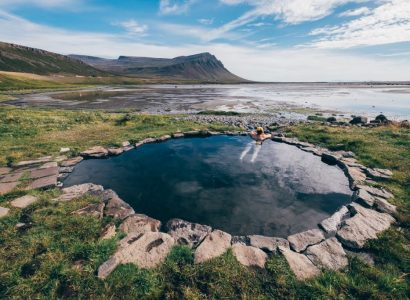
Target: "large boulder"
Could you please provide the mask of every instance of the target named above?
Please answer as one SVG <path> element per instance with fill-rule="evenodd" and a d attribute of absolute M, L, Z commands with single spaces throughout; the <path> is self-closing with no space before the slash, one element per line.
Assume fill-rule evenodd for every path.
<path fill-rule="evenodd" d="M 120 198 L 113 190 L 107 190 L 103 192 L 103 201 L 106 203 L 104 211 L 104 215 L 109 216 L 111 216 L 115 218 L 124 219 L 131 215 L 135 213 L 134 209 L 127 203 Z"/>
<path fill-rule="evenodd" d="M 319 244 L 308 247 L 305 253 L 308 258 L 317 266 L 321 268 L 325 268 L 333 270 L 338 270 L 343 268 L 348 265 L 348 261 L 347 256 L 342 246 L 335 237 L 333 237 L 324 241 Z"/>
<path fill-rule="evenodd" d="M 393 217 L 388 214 L 378 212 L 374 210 L 365 208 L 357 203 L 353 203 L 349 205 L 350 212 L 355 215 L 351 218 L 346 220 L 339 231 L 337 233 L 337 237 L 346 247 L 361 249 L 369 239 L 377 239 L 377 235 L 390 227 L 391 224 L 395 221 Z"/>
<path fill-rule="evenodd" d="M 326 233 L 331 234 L 335 234 L 339 228 L 344 218 L 349 214 L 349 210 L 346 206 L 342 206 L 341 208 L 330 217 L 324 220 L 319 224 L 320 226 Z"/>
<path fill-rule="evenodd" d="M 235 244 L 232 246 L 232 250 L 233 254 L 240 263 L 245 266 L 253 266 L 261 268 L 264 268 L 267 258 L 267 254 L 261 250 L 255 247 L 243 245 L 241 244 Z"/>
<path fill-rule="evenodd" d="M 295 234 L 288 236 L 287 241 L 288 239 L 291 249 L 297 252 L 301 252 L 305 250 L 308 246 L 316 244 L 324 240 L 326 238 L 325 237 L 322 231 L 318 229 L 313 229 Z"/>
<path fill-rule="evenodd" d="M 195 263 L 199 263 L 207 261 L 211 259 L 219 256 L 223 254 L 230 248 L 231 244 L 231 239 L 232 239 L 231 235 L 222 231 L 218 230 L 214 230 L 213 232 L 209 233 L 200 245 L 196 248 L 194 259 Z"/>
<path fill-rule="evenodd" d="M 157 232 L 159 231 L 161 224 L 162 223 L 158 220 L 154 219 L 142 214 L 132 214 L 126 218 L 120 226 L 119 229 L 125 233 L 127 234 L 134 233 Z"/>
<path fill-rule="evenodd" d="M 182 245 L 186 245 L 190 247 L 197 247 L 203 240 L 212 230 L 210 226 L 193 223 L 188 222 L 180 219 L 171 219 L 167 224 L 168 232 L 178 243 Z"/>
<path fill-rule="evenodd" d="M 100 158 L 108 156 L 109 153 L 107 149 L 101 146 L 95 146 L 90 148 L 85 151 L 84 151 L 79 154 L 84 157 L 96 158 Z"/>
<path fill-rule="evenodd" d="M 120 241 L 118 249 L 110 259 L 101 265 L 98 269 L 98 277 L 104 279 L 120 264 L 132 263 L 141 268 L 145 268 L 147 269 L 156 267 L 163 262 L 175 243 L 173 238 L 167 234 L 159 232 L 148 232 L 142 233 L 130 234 Z"/>
<path fill-rule="evenodd" d="M 367 124 L 368 120 L 368 118 L 363 116 L 355 116 L 357 117 L 353 117 L 353 118 L 349 123 L 354 125 L 363 124 Z"/>
<path fill-rule="evenodd" d="M 272 237 L 257 235 L 250 235 L 249 237 L 248 235 L 250 245 L 254 247 L 258 248 L 264 251 L 269 252 L 275 253 L 278 251 L 278 247 L 283 246 L 281 247 L 289 248 L 289 244 L 288 240 L 282 238 Z"/>
<path fill-rule="evenodd" d="M 290 250 L 290 249 L 283 247 L 279 247 L 280 251 L 287 261 L 291 270 L 292 270 L 298 280 L 303 280 L 307 279 L 312 278 L 319 275 L 321 271 L 304 255 Z"/>
<path fill-rule="evenodd" d="M 102 186 L 101 185 L 97 185 L 90 183 L 86 183 L 84 184 L 76 185 L 62 189 L 63 194 L 56 199 L 58 201 L 69 201 L 74 199 L 79 198 L 87 194 L 87 193 L 100 192 L 104 190 Z"/>

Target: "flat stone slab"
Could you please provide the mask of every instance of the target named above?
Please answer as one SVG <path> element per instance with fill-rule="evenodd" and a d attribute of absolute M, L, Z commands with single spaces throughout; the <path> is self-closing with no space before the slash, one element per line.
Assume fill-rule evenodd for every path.
<path fill-rule="evenodd" d="M 107 149 L 101 146 L 94 146 L 80 153 L 81 156 L 86 157 L 99 158 L 106 157 L 109 153 Z"/>
<path fill-rule="evenodd" d="M 119 229 L 125 233 L 128 234 L 151 232 L 159 232 L 160 227 L 162 223 L 158 220 L 154 219 L 142 214 L 133 214 L 126 218 L 120 226 Z"/>
<path fill-rule="evenodd" d="M 355 191 L 353 195 L 352 200 L 361 204 L 367 207 L 372 207 L 374 204 L 375 200 L 374 196 L 373 196 L 365 190 L 363 189 L 359 189 Z"/>
<path fill-rule="evenodd" d="M 48 162 L 43 164 L 38 168 L 40 169 L 46 169 L 54 167 L 58 167 L 58 163 L 55 161 L 51 161 L 53 162 Z"/>
<path fill-rule="evenodd" d="M 124 149 L 122 148 L 117 148 L 111 147 L 113 148 L 108 148 L 108 153 L 109 155 L 113 155 L 113 156 L 122 154 L 124 151 Z"/>
<path fill-rule="evenodd" d="M 4 217 L 8 215 L 10 210 L 9 208 L 1 207 L 0 208 L 0 218 Z"/>
<path fill-rule="evenodd" d="M 38 198 L 34 196 L 30 195 L 26 195 L 21 197 L 20 197 L 13 200 L 10 203 L 11 206 L 19 208 L 24 208 L 38 201 Z"/>
<path fill-rule="evenodd" d="M 366 176 L 362 169 L 358 167 L 346 167 L 345 169 L 345 173 L 347 176 L 349 180 L 351 189 L 352 188 L 355 188 L 356 186 L 361 184 L 366 181 Z"/>
<path fill-rule="evenodd" d="M 35 169 L 30 171 L 30 177 L 34 179 L 51 176 L 56 175 L 58 175 L 59 171 L 59 169 L 56 165 L 55 167 L 43 168 Z"/>
<path fill-rule="evenodd" d="M 4 175 L 9 173 L 13 170 L 11 168 L 5 167 L 0 167 L 0 175 Z"/>
<path fill-rule="evenodd" d="M 15 166 L 20 167 L 33 165 L 37 164 L 44 163 L 51 161 L 53 159 L 52 156 L 46 156 L 35 160 L 31 160 L 18 162 Z"/>
<path fill-rule="evenodd" d="M 26 190 L 37 189 L 42 189 L 54 187 L 58 184 L 57 183 L 58 175 L 51 175 L 53 176 L 44 177 L 36 179 L 30 183 L 29 184 L 26 188 Z"/>
<path fill-rule="evenodd" d="M 183 138 L 184 136 L 184 134 L 182 133 L 176 133 L 172 134 L 172 137 L 175 138 Z"/>
<path fill-rule="evenodd" d="M 266 253 L 258 248 L 250 246 L 248 246 L 240 244 L 234 244 L 232 247 L 233 254 L 236 258 L 242 265 L 250 267 L 251 266 L 262 268 L 264 268 L 265 265 L 268 257 Z"/>
<path fill-rule="evenodd" d="M 66 160 L 62 162 L 61 162 L 60 166 L 63 167 L 70 167 L 74 166 L 83 160 L 83 157 L 79 156 L 77 157 L 76 157 Z"/>
<path fill-rule="evenodd" d="M 103 202 L 101 203 L 90 204 L 85 207 L 80 209 L 73 212 L 72 213 L 72 214 L 83 215 L 91 216 L 96 218 L 101 219 L 103 218 L 103 213 L 105 205 Z"/>
<path fill-rule="evenodd" d="M 357 188 L 360 189 L 367 191 L 370 194 L 374 196 L 380 197 L 385 199 L 389 199 L 394 198 L 394 195 L 386 190 L 381 188 L 372 187 L 367 185 L 358 185 Z"/>
<path fill-rule="evenodd" d="M 374 179 L 388 179 L 392 177 L 393 175 L 392 171 L 391 171 L 387 169 L 373 168 L 375 169 L 370 168 L 366 168 L 366 172 L 368 176 Z"/>
<path fill-rule="evenodd" d="M 6 183 L 15 182 L 17 181 L 23 176 L 24 172 L 13 172 L 0 177 L 0 183 Z"/>
<path fill-rule="evenodd" d="M 132 263 L 141 268 L 145 269 L 154 268 L 164 261 L 166 257 L 174 245 L 175 242 L 173 238 L 167 234 L 159 232 L 145 232 L 147 233 L 134 234 L 130 234 L 121 241 L 118 249 L 112 257 L 98 268 L 98 277 L 104 279 L 120 264 Z"/>
<path fill-rule="evenodd" d="M 181 245 L 186 245 L 192 248 L 198 246 L 203 240 L 212 230 L 210 226 L 193 223 L 188 222 L 180 219 L 172 219 L 167 223 L 168 233 Z"/>
<path fill-rule="evenodd" d="M 272 237 L 257 235 L 250 235 L 249 237 L 248 235 L 250 245 L 254 247 L 258 248 L 264 251 L 276 253 L 278 251 L 278 247 L 283 246 L 281 247 L 290 248 L 288 240 L 282 238 Z"/>
<path fill-rule="evenodd" d="M 214 231 L 207 235 L 201 244 L 197 248 L 195 252 L 194 259 L 194 263 L 201 263 L 209 260 L 219 256 L 223 254 L 230 248 L 231 244 L 231 239 L 232 239 L 231 235 L 222 231 L 218 230 L 214 230 Z"/>
<path fill-rule="evenodd" d="M 346 253 L 338 240 L 334 237 L 333 237 L 324 241 L 319 244 L 308 247 L 305 254 L 314 264 L 320 268 L 326 268 L 332 270 L 338 270 L 344 268 L 348 265 L 348 259 Z"/>
<path fill-rule="evenodd" d="M 305 250 L 308 246 L 316 244 L 324 240 L 325 239 L 324 235 L 322 231 L 318 229 L 312 229 L 306 231 L 288 236 L 287 241 L 288 239 L 291 249 L 297 252 L 301 252 Z"/>
<path fill-rule="evenodd" d="M 375 197 L 374 205 L 378 211 L 379 211 L 390 214 L 391 215 L 395 214 L 397 211 L 397 207 L 394 205 L 388 202 L 386 199 L 378 197 Z"/>
<path fill-rule="evenodd" d="M 377 235 L 390 227 L 391 224 L 395 222 L 394 218 L 388 214 L 384 213 L 380 213 L 374 210 L 365 208 L 357 203 L 352 203 L 348 207 L 354 215 L 352 218 L 346 220 L 339 231 L 337 233 L 337 238 L 347 247 L 359 249 L 363 247 L 368 240 L 377 239 Z"/>
<path fill-rule="evenodd" d="M 15 182 L 0 183 L 0 195 L 2 195 L 6 194 L 10 192 L 20 184 L 21 183 L 17 181 Z"/>
<path fill-rule="evenodd" d="M 342 206 L 341 208 L 330 217 L 324 220 L 319 224 L 322 229 L 327 233 L 332 234 L 336 233 L 340 226 L 344 218 L 348 216 L 349 212 L 348 208 L 346 206 Z"/>
<path fill-rule="evenodd" d="M 291 270 L 292 270 L 298 280 L 303 280 L 307 279 L 312 278 L 320 274 L 320 270 L 304 255 L 293 251 L 287 248 L 279 247 L 280 251 L 287 261 Z"/>
<path fill-rule="evenodd" d="M 134 209 L 127 203 L 120 198 L 114 191 L 110 190 L 103 191 L 104 197 L 106 199 L 102 200 L 106 203 L 104 211 L 104 215 L 109 216 L 111 216 L 115 218 L 124 219 L 135 213 Z"/>
<path fill-rule="evenodd" d="M 145 144 L 149 143 L 153 143 L 157 141 L 155 138 L 148 138 L 144 139 L 136 143 L 135 146 L 137 148 Z"/>
<path fill-rule="evenodd" d="M 74 171 L 74 167 L 60 167 L 59 169 L 59 173 L 72 173 Z"/>
<path fill-rule="evenodd" d="M 58 201 L 69 201 L 83 196 L 88 193 L 95 192 L 103 191 L 104 190 L 102 186 L 101 185 L 97 185 L 90 183 L 86 183 L 84 184 L 76 185 L 62 189 L 63 194 L 56 199 Z"/>

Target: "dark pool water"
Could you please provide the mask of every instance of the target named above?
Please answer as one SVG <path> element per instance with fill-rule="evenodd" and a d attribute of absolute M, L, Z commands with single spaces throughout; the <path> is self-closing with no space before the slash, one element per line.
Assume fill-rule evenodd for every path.
<path fill-rule="evenodd" d="M 321 163 L 320 158 L 289 145 L 267 141 L 261 146 L 257 146 L 247 137 L 214 136 L 207 138 L 176 139 L 161 143 L 149 144 L 116 157 L 100 160 L 85 160 L 76 167 L 74 172 L 64 181 L 65 186 L 88 182 L 92 182 L 114 190 L 139 213 L 143 213 L 160 220 L 165 224 L 170 218 L 181 218 L 189 221 L 210 225 L 236 235 L 259 234 L 285 237 L 290 234 L 315 227 L 323 219 L 329 216 L 341 206 L 349 201 L 351 193 L 347 179 L 339 168 Z"/>

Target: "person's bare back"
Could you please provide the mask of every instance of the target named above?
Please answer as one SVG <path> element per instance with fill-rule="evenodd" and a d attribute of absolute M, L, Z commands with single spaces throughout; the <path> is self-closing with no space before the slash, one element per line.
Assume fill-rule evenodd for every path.
<path fill-rule="evenodd" d="M 252 139 L 253 139 L 258 143 L 262 143 L 264 140 L 269 139 L 273 136 L 270 134 L 265 134 L 263 128 L 259 127 L 255 130 L 257 131 L 252 131 L 250 135 Z"/>

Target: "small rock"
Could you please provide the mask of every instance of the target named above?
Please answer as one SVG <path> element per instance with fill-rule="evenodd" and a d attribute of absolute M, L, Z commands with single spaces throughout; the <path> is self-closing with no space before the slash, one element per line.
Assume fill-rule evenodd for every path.
<path fill-rule="evenodd" d="M 178 243 L 182 245 L 186 245 L 192 248 L 198 246 L 203 240 L 213 229 L 209 226 L 193 223 L 188 222 L 180 219 L 171 219 L 167 224 L 168 232 Z"/>
<path fill-rule="evenodd" d="M 72 173 L 74 169 L 74 167 L 60 167 L 59 169 L 59 173 Z"/>
<path fill-rule="evenodd" d="M 327 122 L 332 123 L 336 122 L 338 120 L 334 117 L 328 117 L 326 120 Z"/>
<path fill-rule="evenodd" d="M 369 194 L 386 199 L 394 198 L 394 195 L 384 189 L 380 188 L 373 187 L 365 185 L 358 185 L 357 188 L 360 189 L 366 190 Z"/>
<path fill-rule="evenodd" d="M 333 237 L 316 245 L 308 247 L 305 253 L 308 258 L 317 266 L 321 268 L 323 267 L 332 270 L 338 270 L 344 268 L 348 265 L 348 260 L 345 252 L 342 246 L 335 237 Z"/>
<path fill-rule="evenodd" d="M 16 229 L 21 231 L 31 228 L 33 224 L 31 223 L 17 223 L 15 226 Z"/>
<path fill-rule="evenodd" d="M 194 259 L 195 263 L 201 263 L 207 261 L 211 259 L 219 256 L 223 254 L 230 248 L 231 244 L 231 235 L 222 231 L 218 230 L 214 230 L 214 231 L 207 235 L 203 242 L 198 246 L 196 250 Z"/>
<path fill-rule="evenodd" d="M 20 197 L 11 201 L 10 204 L 11 206 L 19 208 L 24 208 L 38 201 L 38 198 L 34 196 L 30 195 L 26 195 L 21 197 Z"/>
<path fill-rule="evenodd" d="M 90 204 L 85 207 L 80 209 L 73 212 L 71 213 L 73 214 L 82 215 L 86 215 L 95 217 L 99 219 L 102 219 L 105 205 L 104 203 L 97 203 L 93 204 Z"/>
<path fill-rule="evenodd" d="M 154 268 L 163 262 L 175 243 L 173 238 L 167 234 L 159 232 L 145 232 L 147 233 L 134 234 L 130 234 L 121 241 L 118 249 L 110 259 L 101 265 L 98 269 L 98 277 L 104 279 L 120 264 L 132 263 L 139 267 L 144 269 L 149 268 Z"/>
<path fill-rule="evenodd" d="M 116 234 L 116 225 L 112 223 L 110 223 L 106 225 L 101 234 L 100 237 L 101 240 L 104 240 L 113 238 Z"/>
<path fill-rule="evenodd" d="M 124 219 L 133 214 L 135 214 L 135 212 L 130 205 L 121 199 L 114 191 L 110 190 L 105 190 L 107 191 L 103 191 L 104 195 L 108 200 L 105 200 L 106 204 L 104 212 L 105 215 L 114 217 L 115 218 Z"/>
<path fill-rule="evenodd" d="M 71 149 L 67 147 L 64 147 L 60 148 L 60 153 L 63 153 L 61 154 L 66 153 L 67 153 L 71 151 Z"/>
<path fill-rule="evenodd" d="M 201 136 L 200 135 L 200 131 L 187 131 L 189 132 L 185 132 L 184 135 L 184 136 L 189 137 Z"/>
<path fill-rule="evenodd" d="M 297 252 L 301 252 L 305 250 L 308 246 L 316 244 L 324 240 L 325 238 L 322 231 L 318 229 L 313 229 L 306 231 L 288 236 L 287 240 L 289 241 L 290 246 L 293 250 Z"/>
<path fill-rule="evenodd" d="M 122 142 L 121 146 L 123 147 L 127 147 L 131 146 L 131 143 L 129 141 L 126 141 Z"/>
<path fill-rule="evenodd" d="M 385 199 L 379 197 L 375 197 L 375 199 L 374 203 L 377 210 L 382 212 L 387 213 L 391 215 L 395 214 L 397 211 L 397 207 L 391 204 Z"/>
<path fill-rule="evenodd" d="M 9 208 L 1 207 L 0 208 L 0 218 L 4 217 L 8 215 L 10 210 Z"/>
<path fill-rule="evenodd" d="M 84 157 L 98 158 L 102 158 L 107 156 L 108 154 L 108 150 L 105 148 L 101 146 L 95 146 L 90 148 L 85 151 L 81 152 L 80 155 Z"/>
<path fill-rule="evenodd" d="M 90 183 L 86 183 L 84 184 L 76 185 L 62 189 L 63 194 L 56 199 L 58 201 L 68 201 L 72 200 L 76 198 L 79 198 L 83 196 L 88 193 L 99 191 L 103 191 L 104 190 L 102 186 L 101 185 L 97 185 Z"/>
<path fill-rule="evenodd" d="M 171 139 L 171 136 L 169 135 L 165 135 L 160 137 L 156 140 L 159 141 L 165 141 Z"/>
<path fill-rule="evenodd" d="M 349 214 L 349 210 L 346 206 L 342 206 L 341 208 L 330 217 L 324 220 L 319 224 L 322 229 L 328 234 L 332 234 L 336 233 L 344 218 Z"/>
<path fill-rule="evenodd" d="M 387 123 L 389 121 L 385 115 L 381 114 L 375 117 L 375 121 L 379 122 L 380 123 Z"/>
<path fill-rule="evenodd" d="M 283 247 L 279 247 L 280 251 L 287 261 L 291 269 L 295 275 L 298 280 L 303 280 L 307 279 L 312 278 L 319 275 L 320 271 L 305 255 L 291 251 L 290 249 Z"/>
<path fill-rule="evenodd" d="M 366 168 L 366 172 L 368 175 L 370 177 L 374 179 L 390 179 L 393 175 L 392 171 L 391 171 L 387 169 L 382 169 L 376 168 L 372 169 L 370 168 Z"/>
<path fill-rule="evenodd" d="M 141 141 L 136 143 L 135 146 L 137 148 L 143 145 L 148 143 L 152 143 L 156 142 L 156 139 L 154 138 L 147 138 Z"/>
<path fill-rule="evenodd" d="M 353 118 L 349 123 L 354 125 L 363 124 L 367 124 L 368 120 L 368 118 L 363 116 L 357 116 Z"/>
<path fill-rule="evenodd" d="M 347 247 L 359 249 L 363 247 L 368 240 L 377 239 L 377 234 L 382 232 L 390 227 L 390 225 L 396 220 L 388 214 L 384 213 L 380 213 L 374 210 L 365 208 L 357 203 L 352 203 L 348 207 L 354 215 L 352 218 L 345 220 L 341 228 L 337 233 L 338 239 Z"/>
<path fill-rule="evenodd" d="M 251 235 L 247 237 L 249 237 L 250 245 L 254 247 L 258 248 L 264 251 L 276 253 L 278 249 L 278 247 L 282 247 L 289 248 L 289 244 L 288 240 L 281 238 L 274 237 L 270 237 L 258 235 Z"/>
<path fill-rule="evenodd" d="M 120 226 L 119 229 L 125 233 L 127 234 L 134 233 L 157 232 L 159 231 L 161 224 L 162 223 L 158 220 L 154 219 L 142 214 L 133 214 L 126 218 Z"/>
<path fill-rule="evenodd" d="M 172 134 L 172 137 L 175 138 L 183 138 L 184 136 L 184 134 L 182 133 L 176 133 Z"/>
<path fill-rule="evenodd" d="M 237 258 L 238 262 L 245 266 L 249 266 L 247 267 L 253 266 L 261 268 L 264 268 L 267 258 L 267 254 L 261 250 L 255 247 L 243 245 L 241 244 L 234 244 L 232 247 L 233 255 Z"/>
<path fill-rule="evenodd" d="M 79 156 L 77 157 L 75 157 L 64 161 L 59 165 L 62 167 L 70 167 L 74 166 L 79 163 L 83 160 L 83 157 Z"/>
<path fill-rule="evenodd" d="M 123 153 L 124 152 L 123 148 L 118 148 L 110 147 L 112 148 L 108 148 L 108 154 L 111 155 L 119 155 Z"/>
<path fill-rule="evenodd" d="M 375 198 L 371 195 L 365 190 L 361 189 L 359 189 L 355 191 L 353 195 L 352 200 L 361 204 L 367 207 L 372 207 L 374 204 Z"/>

